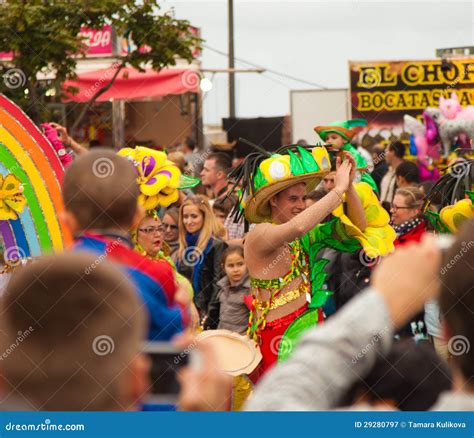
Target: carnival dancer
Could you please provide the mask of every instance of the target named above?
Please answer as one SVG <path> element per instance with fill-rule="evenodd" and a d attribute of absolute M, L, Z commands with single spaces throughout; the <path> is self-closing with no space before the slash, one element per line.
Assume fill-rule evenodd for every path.
<path fill-rule="evenodd" d="M 374 191 L 378 194 L 378 187 L 376 183 L 369 173 L 366 171 L 369 165 L 367 161 L 351 143 L 352 138 L 359 132 L 361 128 L 367 125 L 367 121 L 363 119 L 352 119 L 354 120 L 338 121 L 325 126 L 316 126 L 314 129 L 325 143 L 330 147 L 330 152 L 346 151 L 351 154 L 355 161 L 357 170 L 361 172 L 359 179 L 369 184 Z"/>
<path fill-rule="evenodd" d="M 320 251 L 327 246 L 341 251 L 356 252 L 362 247 L 373 255 L 383 255 L 392 250 L 395 233 L 388 224 L 389 218 L 385 210 L 381 208 L 376 196 L 366 183 L 353 185 L 356 169 L 354 158 L 346 151 L 342 157 L 338 157 L 334 189 L 313 205 L 305 210 L 305 198 L 331 169 L 329 155 L 325 147 L 293 146 L 283 147 L 274 154 L 262 150 L 249 155 L 244 162 L 231 173 L 230 177 L 243 186 L 239 205 L 233 209 L 236 221 L 243 214 L 248 222 L 258 224 L 248 233 L 244 243 L 245 260 L 251 279 L 252 296 L 248 335 L 258 343 L 263 357 L 261 371 L 265 372 L 278 360 L 284 360 L 290 353 L 301 332 L 306 328 L 324 320 L 322 306 L 331 293 L 325 287 L 327 260 L 320 258 Z M 324 224 L 320 223 L 330 212 L 335 217 Z"/>

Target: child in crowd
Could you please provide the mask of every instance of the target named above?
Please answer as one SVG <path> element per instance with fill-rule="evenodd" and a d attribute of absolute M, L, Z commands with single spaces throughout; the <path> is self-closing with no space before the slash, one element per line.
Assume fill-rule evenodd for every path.
<path fill-rule="evenodd" d="M 369 165 L 365 158 L 360 153 L 351 143 L 351 141 L 355 135 L 359 132 L 360 128 L 367 125 L 366 119 L 354 119 L 350 120 L 334 122 L 326 126 L 316 126 L 314 129 L 324 142 L 334 151 L 346 151 L 350 153 L 356 162 L 356 166 L 360 172 L 360 180 L 366 182 L 371 186 L 375 193 L 378 193 L 378 186 L 367 171 Z"/>
<path fill-rule="evenodd" d="M 214 201 L 212 205 L 212 209 L 215 216 L 218 222 L 222 228 L 219 237 L 224 240 L 228 240 L 228 231 L 225 226 L 226 220 L 234 205 L 234 201 L 230 198 L 222 198 Z"/>
<path fill-rule="evenodd" d="M 233 203 L 232 199 L 228 198 L 227 199 L 223 198 L 224 199 L 219 199 L 214 202 L 212 206 L 213 212 L 216 218 L 220 224 L 224 227 L 225 221 L 233 207 L 234 203 Z"/>
<path fill-rule="evenodd" d="M 99 148 L 77 158 L 67 170 L 63 182 L 63 197 L 66 211 L 64 217 L 76 240 L 75 249 L 94 253 L 98 255 L 97 262 L 88 270 L 92 271 L 105 257 L 121 266 L 127 274 L 139 293 L 148 311 L 149 321 L 148 339 L 153 340 L 169 340 L 175 335 L 183 331 L 189 319 L 185 294 L 179 294 L 181 303 L 178 304 L 176 295 L 177 287 L 173 268 L 167 261 L 161 260 L 152 261 L 134 250 L 134 245 L 130 238 L 130 230 L 136 227 L 144 215 L 137 205 L 139 189 L 134 168 L 126 159 L 117 155 L 114 151 Z"/>
<path fill-rule="evenodd" d="M 248 327 L 249 314 L 249 310 L 244 301 L 244 297 L 250 295 L 250 281 L 244 259 L 242 246 L 230 246 L 224 251 L 222 259 L 222 264 L 225 275 L 218 283 L 219 291 L 210 306 L 210 314 L 218 313 L 219 317 L 218 329 L 227 329 L 244 335 Z"/>

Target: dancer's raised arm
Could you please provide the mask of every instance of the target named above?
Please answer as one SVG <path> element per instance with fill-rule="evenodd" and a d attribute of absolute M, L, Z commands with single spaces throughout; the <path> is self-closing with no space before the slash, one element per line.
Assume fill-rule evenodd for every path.
<path fill-rule="evenodd" d="M 257 255 L 266 255 L 273 252 L 280 247 L 286 242 L 290 242 L 304 235 L 317 225 L 341 203 L 343 199 L 343 195 L 351 185 L 355 173 L 351 171 L 355 165 L 354 161 L 350 154 L 345 154 L 345 158 L 343 162 L 339 164 L 336 172 L 335 183 L 335 188 L 315 204 L 301 212 L 287 222 L 277 224 L 277 225 L 267 223 L 258 225 L 247 235 L 246 244 L 252 246 L 252 251 L 257 253 Z M 273 218 L 278 218 L 281 212 L 272 210 Z M 270 204 L 272 208 L 276 208 L 276 203 L 271 200 Z M 289 202 L 293 202 L 291 196 L 298 197 L 297 192 L 293 195 L 290 194 L 290 198 Z M 353 211 L 358 211 L 356 206 Z"/>

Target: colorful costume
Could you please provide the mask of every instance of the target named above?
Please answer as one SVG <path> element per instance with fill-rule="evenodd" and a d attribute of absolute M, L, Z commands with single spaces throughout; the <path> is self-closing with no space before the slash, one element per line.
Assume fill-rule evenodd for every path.
<path fill-rule="evenodd" d="M 345 140 L 347 141 L 340 150 L 349 152 L 355 160 L 357 169 L 361 172 L 360 176 L 362 181 L 368 183 L 375 192 L 378 193 L 378 189 L 377 185 L 369 173 L 365 171 L 368 167 L 368 163 L 364 158 L 350 142 L 353 137 L 360 129 L 360 127 L 366 126 L 367 124 L 366 120 L 362 119 L 353 119 L 355 120 L 338 121 L 326 126 L 316 126 L 314 129 L 324 142 L 325 141 L 328 133 L 335 133 L 341 136 Z"/>
<path fill-rule="evenodd" d="M 305 329 L 325 319 L 321 308 L 331 293 L 324 284 L 328 273 L 324 270 L 329 261 L 320 257 L 321 252 L 326 246 L 340 251 L 355 252 L 362 248 L 369 257 L 384 255 L 392 250 L 395 233 L 389 225 L 389 215 L 379 204 L 376 196 L 368 184 L 362 182 L 355 186 L 365 212 L 368 225 L 363 232 L 350 221 L 341 205 L 332 212 L 334 218 L 328 222 L 320 224 L 300 238 L 288 243 L 288 250 L 291 255 L 291 265 L 289 271 L 281 278 L 267 279 L 251 278 L 252 294 L 251 311 L 248 334 L 259 344 L 263 358 L 263 372 L 278 360 L 283 360 L 290 354 L 295 343 Z M 233 209 L 236 221 L 243 213 L 247 221 L 254 223 L 271 222 L 271 212 L 269 201 L 276 194 L 296 183 L 306 182 L 306 192 L 312 191 L 330 169 L 330 160 L 327 150 L 320 145 L 311 149 L 298 146 L 287 146 L 266 157 L 262 152 L 251 153 L 244 162 L 231 173 L 230 177 L 243 184 L 239 204 Z M 267 321 L 267 313 L 298 299 L 303 295 L 307 298 L 305 304 L 292 312 L 272 321 Z M 270 293 L 270 299 L 263 301 L 259 298 L 265 291 Z"/>
<path fill-rule="evenodd" d="M 158 261 L 165 261 L 171 266 L 175 273 L 176 279 L 178 283 L 181 283 L 185 286 L 189 293 L 192 299 L 194 294 L 193 288 L 190 282 L 182 275 L 178 272 L 175 264 L 170 256 L 165 255 L 164 251 L 160 249 L 154 256 L 147 253 L 140 245 L 137 240 L 137 233 L 133 231 L 132 236 L 132 240 L 135 246 L 135 250 L 141 254 L 145 257 L 151 260 Z"/>
<path fill-rule="evenodd" d="M 135 148 L 123 148 L 117 153 L 132 162 L 137 173 L 137 182 L 140 189 L 140 193 L 138 202 L 148 211 L 153 211 L 159 206 L 166 207 L 178 201 L 179 197 L 178 189 L 185 189 L 194 187 L 199 184 L 200 180 L 181 173 L 178 167 L 174 163 L 167 159 L 166 153 L 144 147 L 138 146 Z"/>
<path fill-rule="evenodd" d="M 64 173 L 64 168 L 54 148 L 40 130 L 26 115 L 22 110 L 0 93 L 0 231 L 4 246 L 3 254 L 7 264 L 16 265 L 21 260 L 61 251 L 71 243 L 72 237 L 60 219 L 64 209 L 60 186 Z"/>

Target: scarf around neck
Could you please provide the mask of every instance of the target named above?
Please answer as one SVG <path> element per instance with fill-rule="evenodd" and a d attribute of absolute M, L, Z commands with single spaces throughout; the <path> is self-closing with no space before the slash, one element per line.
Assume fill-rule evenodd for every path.
<path fill-rule="evenodd" d="M 182 264 L 189 266 L 192 270 L 192 284 L 195 294 L 200 292 L 199 283 L 200 275 L 204 261 L 204 260 L 212 247 L 213 239 L 211 236 L 203 252 L 197 248 L 197 244 L 200 235 L 200 231 L 195 233 L 186 233 L 185 237 L 186 243 L 186 247 L 183 255 L 183 259 L 179 260 L 178 267 Z"/>
<path fill-rule="evenodd" d="M 392 223 L 391 225 L 394 229 L 398 237 L 402 236 L 406 234 L 417 227 L 424 222 L 424 219 L 419 217 L 415 217 L 415 218 L 408 220 L 404 222 L 399 225 L 395 225 Z"/>

